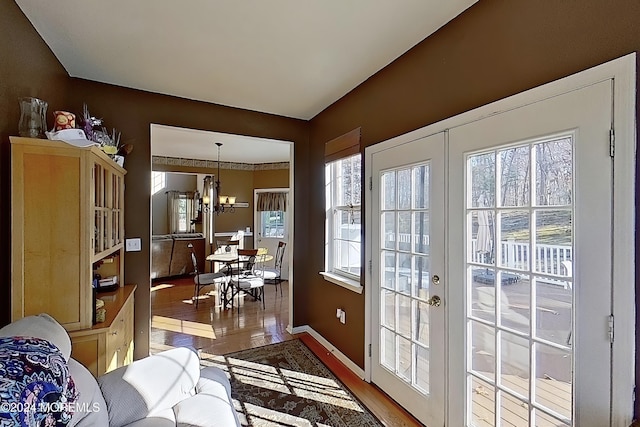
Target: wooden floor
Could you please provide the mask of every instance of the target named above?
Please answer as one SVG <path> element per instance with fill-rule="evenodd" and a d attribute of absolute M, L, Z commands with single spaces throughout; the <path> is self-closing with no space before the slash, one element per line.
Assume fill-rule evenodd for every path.
<path fill-rule="evenodd" d="M 152 314 L 151 349 L 152 353 L 179 346 L 189 345 L 209 354 L 218 355 L 293 339 L 300 338 L 331 370 L 351 391 L 385 426 L 418 426 L 422 425 L 377 388 L 359 378 L 311 336 L 307 334 L 291 335 L 286 330 L 288 323 L 288 282 L 283 282 L 283 296 L 275 292 L 274 285 L 267 285 L 265 291 L 265 310 L 260 302 L 253 301 L 251 297 L 246 297 L 240 303 L 240 315 L 236 307 L 233 311 L 219 307 L 215 295 L 200 296 L 198 309 L 191 300 L 194 291 L 192 278 L 175 279 L 154 281 L 151 294 Z"/>

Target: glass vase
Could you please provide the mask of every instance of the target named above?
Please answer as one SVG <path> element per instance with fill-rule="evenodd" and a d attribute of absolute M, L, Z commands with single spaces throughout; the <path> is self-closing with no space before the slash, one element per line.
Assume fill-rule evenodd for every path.
<path fill-rule="evenodd" d="M 40 99 L 32 97 L 24 97 L 19 100 L 21 113 L 19 123 L 19 135 L 23 137 L 40 138 L 44 137 L 44 133 L 46 129 L 46 112 L 48 103 Z"/>

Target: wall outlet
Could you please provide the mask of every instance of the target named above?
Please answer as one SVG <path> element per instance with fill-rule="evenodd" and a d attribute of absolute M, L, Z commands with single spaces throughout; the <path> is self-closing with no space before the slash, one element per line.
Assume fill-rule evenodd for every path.
<path fill-rule="evenodd" d="M 141 239 L 139 238 L 133 238 L 131 239 L 126 239 L 125 242 L 125 249 L 127 252 L 136 251 L 141 251 Z"/>

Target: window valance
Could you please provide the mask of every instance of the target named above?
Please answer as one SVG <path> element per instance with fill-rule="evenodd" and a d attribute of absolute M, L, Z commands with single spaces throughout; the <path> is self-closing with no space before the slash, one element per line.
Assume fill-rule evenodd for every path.
<path fill-rule="evenodd" d="M 256 208 L 257 211 L 286 211 L 286 198 L 287 194 L 283 192 L 263 192 L 258 194 L 258 198 Z"/>
<path fill-rule="evenodd" d="M 325 163 L 332 162 L 356 154 L 360 152 L 361 127 L 357 128 L 325 143 Z"/>

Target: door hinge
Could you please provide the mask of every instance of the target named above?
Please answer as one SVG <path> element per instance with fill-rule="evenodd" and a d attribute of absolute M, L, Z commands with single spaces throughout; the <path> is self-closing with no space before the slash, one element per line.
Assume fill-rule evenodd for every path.
<path fill-rule="evenodd" d="M 369 274 L 372 274 L 372 260 L 369 260 L 368 264 Z"/>
<path fill-rule="evenodd" d="M 609 150 L 610 157 L 612 157 L 613 158 L 615 154 L 615 136 L 614 129 L 610 129 Z"/>
<path fill-rule="evenodd" d="M 373 185 L 372 181 L 372 177 L 370 177 L 369 180 L 369 187 L 370 191 L 372 191 Z"/>
<path fill-rule="evenodd" d="M 368 356 L 371 357 L 372 355 L 372 346 L 370 343 L 368 346 Z"/>
<path fill-rule="evenodd" d="M 608 332 L 610 343 L 613 343 L 614 341 L 614 317 L 615 316 L 612 315 L 608 316 Z"/>

